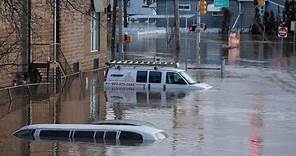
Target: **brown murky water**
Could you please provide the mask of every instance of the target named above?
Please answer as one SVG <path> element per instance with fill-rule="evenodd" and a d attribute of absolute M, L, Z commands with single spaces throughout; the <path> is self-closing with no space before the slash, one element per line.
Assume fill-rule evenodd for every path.
<path fill-rule="evenodd" d="M 100 155 L 104 156 L 119 155 L 207 155 L 211 156 L 216 155 L 249 155 L 253 156 L 264 155 L 283 155 L 290 156 L 295 155 L 296 149 L 296 73 L 296 56 L 290 43 L 285 44 L 282 51 L 279 42 L 270 42 L 262 43 L 254 40 L 249 36 L 242 36 L 242 41 L 239 49 L 233 49 L 226 53 L 220 48 L 223 43 L 217 36 L 208 34 L 202 45 L 201 58 L 203 63 L 219 63 L 220 57 L 224 56 L 228 57 L 226 68 L 225 77 L 221 79 L 219 71 L 211 71 L 189 70 L 190 74 L 197 80 L 211 84 L 213 88 L 204 92 L 186 91 L 165 92 L 163 91 L 105 90 L 102 85 L 103 75 L 102 71 L 85 73 L 67 80 L 62 93 L 56 96 L 48 96 L 47 92 L 52 86 L 43 85 L 29 88 L 33 96 L 29 96 L 28 89 L 11 90 L 13 100 L 10 104 L 7 91 L 1 91 L 0 114 L 1 118 L 0 133 L 0 155 L 18 156 L 23 155 L 49 156 L 62 155 L 87 155 L 91 156 Z M 11 135 L 17 129 L 27 124 L 48 123 L 87 123 L 107 119 L 136 119 L 150 122 L 167 132 L 169 136 L 166 140 L 152 144 L 144 144 L 136 146 L 60 141 L 49 141 L 41 142 L 21 140 Z M 184 58 L 196 58 L 196 53 L 192 52 L 182 56 L 183 62 L 185 62 Z M 130 45 L 130 58 L 133 54 L 133 51 L 137 51 L 137 47 L 144 48 L 139 45 Z M 193 65 L 197 64 L 195 59 L 187 59 Z M 146 40 L 153 43 L 151 38 L 147 37 Z M 141 42 L 146 42 L 144 38 Z"/>

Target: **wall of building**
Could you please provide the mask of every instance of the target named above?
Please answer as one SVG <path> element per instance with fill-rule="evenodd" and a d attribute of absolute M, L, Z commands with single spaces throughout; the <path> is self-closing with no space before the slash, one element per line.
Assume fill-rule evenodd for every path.
<path fill-rule="evenodd" d="M 68 6 L 67 8 L 61 4 L 60 19 L 60 30 L 59 28 L 61 51 L 65 56 L 71 68 L 73 68 L 73 64 L 79 62 L 79 71 L 85 71 L 92 70 L 97 65 L 94 65 L 94 59 L 99 59 L 99 67 L 104 67 L 107 60 L 107 14 L 103 12 L 100 15 L 100 32 L 99 36 L 100 40 L 100 49 L 95 52 L 91 52 L 91 47 L 90 43 L 91 35 L 91 18 L 89 14 L 91 5 L 89 0 L 85 0 L 77 2 L 83 5 L 78 5 L 79 11 L 76 10 Z M 32 15 L 34 15 L 32 25 L 32 49 L 33 61 L 38 62 L 45 62 L 48 57 L 53 61 L 53 17 L 51 5 L 46 1 L 32 0 Z M 15 73 L 20 71 L 16 68 L 8 72 L 3 70 L 0 71 L 0 87 L 13 85 L 13 81 L 15 78 Z M 84 11 L 84 14 L 80 13 Z M 2 35 L 4 34 L 0 31 Z"/>
<path fill-rule="evenodd" d="M 79 62 L 79 69 L 82 71 L 89 70 L 94 68 L 94 59 L 99 59 L 100 67 L 104 66 L 107 60 L 107 17 L 105 13 L 100 13 L 100 47 L 99 51 L 91 52 L 91 46 L 90 42 L 91 38 L 91 17 L 88 15 L 82 14 L 79 12 L 72 10 L 61 10 L 61 20 L 60 29 L 61 47 L 62 51 L 66 58 L 70 66 L 73 67 L 73 64 Z M 90 6 L 89 1 L 85 0 L 84 6 L 80 6 L 80 9 L 83 9 L 83 11 L 88 11 Z"/>

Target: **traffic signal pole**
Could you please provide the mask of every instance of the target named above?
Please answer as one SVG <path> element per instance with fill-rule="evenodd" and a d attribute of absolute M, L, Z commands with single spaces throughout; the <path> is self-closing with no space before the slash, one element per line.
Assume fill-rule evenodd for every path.
<path fill-rule="evenodd" d="M 200 2 L 200 0 L 197 4 L 197 10 L 198 8 L 197 12 L 196 25 L 196 33 L 197 31 L 196 38 L 196 42 L 197 58 L 197 64 L 200 64 L 200 40 L 201 36 L 200 35 L 200 28 L 199 30 L 200 24 L 200 20 L 201 22 L 200 15 L 201 17 L 200 10 L 201 12 L 200 5 L 201 5 Z"/>
<path fill-rule="evenodd" d="M 179 11 L 179 0 L 174 0 L 174 7 L 175 23 L 175 37 L 176 55 L 175 62 L 179 62 L 180 60 L 180 26 Z"/>
<path fill-rule="evenodd" d="M 117 5 L 118 1 L 116 0 L 113 1 L 113 4 L 112 8 L 113 6 L 112 21 L 112 27 L 111 42 L 111 60 L 115 60 L 116 59 L 115 56 L 115 45 L 116 29 L 116 13 Z"/>

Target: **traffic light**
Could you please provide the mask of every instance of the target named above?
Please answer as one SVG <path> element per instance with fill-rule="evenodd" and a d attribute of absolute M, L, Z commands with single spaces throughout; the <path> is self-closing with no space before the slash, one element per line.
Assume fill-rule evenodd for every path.
<path fill-rule="evenodd" d="M 189 28 L 189 32 L 195 32 L 196 28 L 196 25 L 190 25 Z"/>
<path fill-rule="evenodd" d="M 123 39 L 125 43 L 131 43 L 132 41 L 132 37 L 130 35 L 124 34 L 124 38 Z"/>
<path fill-rule="evenodd" d="M 200 7 L 199 5 L 200 9 L 199 7 L 200 11 L 200 15 L 203 16 L 206 14 L 207 10 L 207 4 L 206 0 L 200 0 Z"/>
<path fill-rule="evenodd" d="M 265 0 L 257 0 L 257 1 L 258 6 L 262 6 L 261 7 L 265 5 Z"/>

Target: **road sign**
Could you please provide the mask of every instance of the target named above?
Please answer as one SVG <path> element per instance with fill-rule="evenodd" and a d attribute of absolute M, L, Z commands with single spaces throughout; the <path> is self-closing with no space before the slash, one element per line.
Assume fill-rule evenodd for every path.
<path fill-rule="evenodd" d="M 214 0 L 214 6 L 217 7 L 223 7 L 228 8 L 229 6 L 229 0 Z"/>
<path fill-rule="evenodd" d="M 288 34 L 288 28 L 286 27 L 278 27 L 278 37 L 281 38 L 286 38 Z"/>

